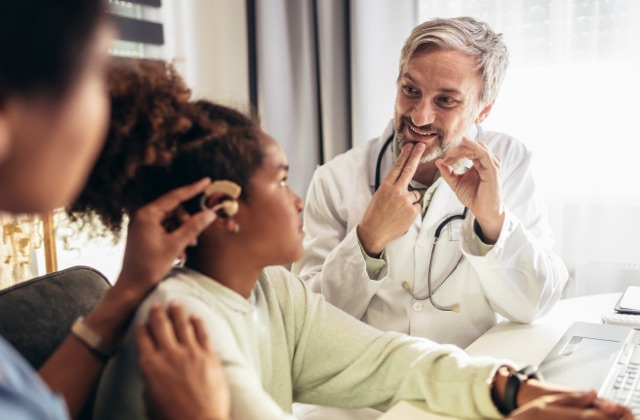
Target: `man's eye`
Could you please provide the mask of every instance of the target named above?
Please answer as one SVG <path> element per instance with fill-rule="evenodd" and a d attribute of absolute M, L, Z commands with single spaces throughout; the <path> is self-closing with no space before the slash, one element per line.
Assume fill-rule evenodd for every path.
<path fill-rule="evenodd" d="M 445 96 L 441 97 L 440 96 L 437 100 L 440 104 L 446 107 L 450 107 L 456 105 L 458 102 L 460 102 L 453 98 Z"/>
<path fill-rule="evenodd" d="M 417 94 L 417 90 L 411 86 L 405 85 L 403 87 L 404 92 L 410 95 L 414 95 Z"/>

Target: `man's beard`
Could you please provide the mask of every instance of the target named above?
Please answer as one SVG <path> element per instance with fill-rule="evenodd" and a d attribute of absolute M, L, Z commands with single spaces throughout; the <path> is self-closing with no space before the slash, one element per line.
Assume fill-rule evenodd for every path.
<path fill-rule="evenodd" d="M 416 127 L 419 131 L 426 132 L 435 132 L 437 135 L 437 143 L 433 146 L 431 150 L 426 151 L 420 159 L 419 164 L 423 164 L 434 161 L 439 158 L 443 158 L 449 150 L 461 143 L 462 139 L 462 135 L 457 139 L 449 139 L 443 130 L 431 124 L 420 127 Z M 406 136 L 404 134 L 405 127 L 412 125 L 408 117 L 401 117 L 400 122 L 398 127 L 395 127 L 399 151 L 408 143 L 417 143 Z"/>

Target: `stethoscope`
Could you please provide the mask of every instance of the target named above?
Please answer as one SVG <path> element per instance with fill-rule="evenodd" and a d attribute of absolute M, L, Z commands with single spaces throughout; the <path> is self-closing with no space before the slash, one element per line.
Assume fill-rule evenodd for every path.
<path fill-rule="evenodd" d="M 450 216 L 438 225 L 435 231 L 433 245 L 431 249 L 429 261 L 427 277 L 428 282 L 428 293 L 423 296 L 416 296 L 413 292 L 408 282 L 402 282 L 402 288 L 410 294 L 412 298 L 419 301 L 429 300 L 436 310 L 459 313 L 461 308 L 458 303 L 451 306 L 443 306 L 438 304 L 433 298 L 433 294 L 439 290 L 450 277 L 460 264 L 464 256 L 461 255 L 453 269 L 445 278 L 445 280 L 434 290 L 432 290 L 431 269 L 433 257 L 438 240 L 443 229 L 450 223 L 456 220 L 465 220 L 469 210 L 466 206 L 461 214 Z M 386 151 L 393 140 L 395 134 L 392 134 L 384 143 L 378 156 L 376 166 L 374 193 L 380 188 L 381 166 L 381 162 Z"/>

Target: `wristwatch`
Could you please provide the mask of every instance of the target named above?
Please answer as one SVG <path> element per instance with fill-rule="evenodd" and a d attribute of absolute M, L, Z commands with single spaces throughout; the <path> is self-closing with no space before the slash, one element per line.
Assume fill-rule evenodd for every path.
<path fill-rule="evenodd" d="M 523 383 L 530 379 L 534 379 L 541 380 L 542 378 L 538 370 L 537 366 L 528 365 L 520 370 L 511 372 L 508 377 L 506 384 L 504 396 L 504 410 L 503 414 L 508 415 L 518 408 L 517 399 L 518 392 L 522 384 Z"/>
<path fill-rule="evenodd" d="M 71 333 L 96 356 L 103 361 L 107 361 L 112 356 L 115 351 L 115 346 L 105 340 L 85 323 L 83 317 L 79 317 L 72 326 Z"/>

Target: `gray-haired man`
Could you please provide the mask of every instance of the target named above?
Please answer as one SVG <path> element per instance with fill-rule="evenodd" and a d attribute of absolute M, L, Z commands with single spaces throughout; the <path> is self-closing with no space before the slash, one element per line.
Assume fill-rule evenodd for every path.
<path fill-rule="evenodd" d="M 380 330 L 393 330 L 465 347 L 497 323 L 497 314 L 516 322 L 530 322 L 545 313 L 559 298 L 569 273 L 560 259 L 552 250 L 553 238 L 531 171 L 531 154 L 523 144 L 506 134 L 486 131 L 480 125 L 490 113 L 508 65 L 508 52 L 501 38 L 487 24 L 466 17 L 428 20 L 414 29 L 401 51 L 394 119 L 380 137 L 339 156 L 317 170 L 310 185 L 304 213 L 305 256 L 291 269 L 333 304 Z"/>

